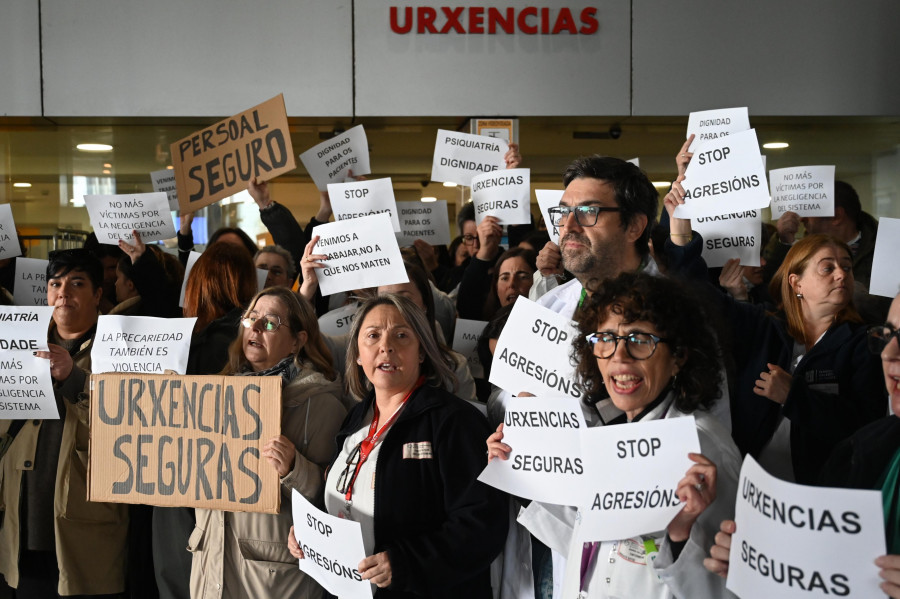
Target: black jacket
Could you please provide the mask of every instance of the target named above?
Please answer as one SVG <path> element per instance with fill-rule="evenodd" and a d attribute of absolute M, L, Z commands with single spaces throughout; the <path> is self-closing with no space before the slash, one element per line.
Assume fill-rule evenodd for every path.
<path fill-rule="evenodd" d="M 387 551 L 392 569 L 392 583 L 389 588 L 376 591 L 375 598 L 431 597 L 438 598 L 490 599 L 492 595 L 489 573 L 490 564 L 503 548 L 508 528 L 507 498 L 503 493 L 478 481 L 477 477 L 486 465 L 486 438 L 491 434 L 486 420 L 475 408 L 448 392 L 426 385 L 414 393 L 381 443 L 375 477 L 375 553 Z M 362 428 L 375 396 L 371 394 L 349 413 L 337 438 L 337 448 L 342 447 L 347 436 Z M 421 450 L 430 443 L 432 457 L 421 459 L 404 457 L 404 445 L 414 445 Z"/>

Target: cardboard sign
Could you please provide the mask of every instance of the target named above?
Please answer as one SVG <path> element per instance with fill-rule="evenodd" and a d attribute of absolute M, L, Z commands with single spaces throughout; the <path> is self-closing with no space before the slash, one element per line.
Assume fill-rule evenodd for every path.
<path fill-rule="evenodd" d="M 552 207 L 558 207 L 565 190 L 535 190 L 535 195 L 551 241 L 555 244 L 559 245 L 559 230 L 551 223 L 548 209 Z"/>
<path fill-rule="evenodd" d="M 11 209 L 11 204 L 0 204 L 0 259 L 5 259 L 19 256 L 22 254 L 18 236 L 16 230 Z"/>
<path fill-rule="evenodd" d="M 730 134 L 750 130 L 748 107 L 735 108 L 710 110 L 690 113 L 688 123 L 686 139 L 692 134 L 696 135 L 689 149 L 690 152 L 695 152 L 700 145 L 708 141 L 718 140 Z"/>
<path fill-rule="evenodd" d="M 192 212 L 246 189 L 253 178 L 266 182 L 296 167 L 283 97 L 279 95 L 242 113 L 223 120 L 173 143 L 170 148 L 176 180 L 177 195 L 182 213 Z"/>
<path fill-rule="evenodd" d="M 99 195 L 84 195 L 85 202 L 98 242 L 104 244 L 117 245 L 119 240 L 131 242 L 133 238 L 132 231 L 137 231 L 145 243 L 170 239 L 176 236 L 173 218 L 168 206 L 167 194 L 160 192 L 140 194 Z"/>
<path fill-rule="evenodd" d="M 466 357 L 471 373 L 474 378 L 484 378 L 484 369 L 479 358 L 477 350 L 478 340 L 482 333 L 485 327 L 488 323 L 484 321 L 457 318 L 452 343 L 452 349 L 457 352 Z"/>
<path fill-rule="evenodd" d="M 355 181 L 344 183 L 330 183 L 327 187 L 336 222 L 382 213 L 387 213 L 390 217 L 394 233 L 401 231 L 391 178 L 373 180 Z"/>
<path fill-rule="evenodd" d="M 166 193 L 169 209 L 171 211 L 178 211 L 179 207 L 174 169 L 164 169 L 151 172 L 150 175 L 154 192 L 159 192 Z"/>
<path fill-rule="evenodd" d="M 879 221 L 878 235 L 876 239 L 869 292 L 874 295 L 879 295 L 894 298 L 900 291 L 900 260 L 897 259 L 900 254 L 900 219 L 881 217 Z"/>
<path fill-rule="evenodd" d="M 704 142 L 698 146 L 686 171 L 682 185 L 686 191 L 685 202 L 676 208 L 675 217 L 690 219 L 764 208 L 769 205 L 769 194 L 766 184 L 766 178 L 755 130 L 750 130 L 731 134 L 712 141 Z"/>
<path fill-rule="evenodd" d="M 162 374 L 169 371 L 185 375 L 192 332 L 196 318 L 163 318 L 111 315 L 101 315 L 98 320 L 95 338 L 91 351 L 92 373 L 102 373 L 117 372 Z"/>
<path fill-rule="evenodd" d="M 518 119 L 505 119 L 489 118 L 485 119 L 477 118 L 470 121 L 470 131 L 472 134 L 502 139 L 508 143 L 513 142 L 518 142 L 518 135 L 519 123 Z"/>
<path fill-rule="evenodd" d="M 503 442 L 513 448 L 508 460 L 492 459 L 478 477 L 480 481 L 518 497 L 554 504 L 570 505 L 573 500 L 573 489 L 584 488 L 585 480 L 592 477 L 584 470 L 580 435 L 586 426 L 579 399 L 573 397 L 555 398 L 518 397 L 507 403 L 504 417 Z M 596 471 L 593 475 L 600 476 L 602 471 Z"/>
<path fill-rule="evenodd" d="M 440 200 L 433 202 L 396 202 L 399 215 L 401 232 L 397 236 L 398 244 L 402 247 L 412 246 L 415 239 L 421 239 L 431 245 L 449 245 L 451 241 L 447 204 L 446 200 Z"/>
<path fill-rule="evenodd" d="M 53 307 L 38 307 L 0 306 L 0 352 L 9 352 L 24 351 L 28 352 L 41 351 L 48 351 L 47 333 L 52 315 L 54 311 Z"/>
<path fill-rule="evenodd" d="M 692 220 L 692 226 L 703 238 L 702 256 L 710 268 L 723 266 L 729 259 L 740 258 L 740 264 L 746 266 L 760 266 L 760 261 L 762 233 L 761 229 L 762 219 L 760 210 L 749 210 L 744 212 L 697 218 Z"/>
<path fill-rule="evenodd" d="M 323 296 L 356 289 L 408 282 L 408 278 L 388 214 L 377 214 L 356 219 L 319 225 L 313 229 L 312 235 L 321 237 L 314 249 L 315 253 L 326 254 L 325 268 L 316 271 Z"/>
<path fill-rule="evenodd" d="M 22 306 L 46 306 L 48 301 L 47 296 L 47 290 L 46 273 L 49 262 L 48 260 L 17 257 L 15 264 L 15 275 L 14 304 Z"/>
<path fill-rule="evenodd" d="M 281 432 L 281 376 L 254 377 L 103 374 L 91 376 L 91 429 L 88 471 L 88 500 L 93 501 L 205 508 L 278 514 L 281 491 L 277 471 L 262 455 L 262 447 Z"/>
<path fill-rule="evenodd" d="M 736 533 L 732 536 L 728 577 L 726 588 L 741 597 L 815 598 L 826 597 L 883 597 L 875 559 L 886 553 L 883 510 L 880 491 L 811 487 L 785 482 L 770 476 L 748 455 L 742 466 L 735 511 Z"/>
<path fill-rule="evenodd" d="M 29 419 L 55 420 L 59 417 L 48 359 L 36 357 L 30 351 L 20 352 L 4 352 L 0 359 L 0 420 Z M 46 326 L 44 336 L 46 346 Z"/>
<path fill-rule="evenodd" d="M 349 178 L 349 171 L 352 170 L 354 176 L 369 174 L 371 170 L 367 137 L 363 125 L 358 125 L 345 132 L 321 143 L 300 154 L 300 160 L 309 173 L 317 187 L 321 191 L 326 191 L 328 183 L 342 182 Z"/>
<path fill-rule="evenodd" d="M 587 478 L 586 495 L 580 495 L 580 489 L 572 492 L 579 492 L 582 521 L 577 533 L 580 541 L 587 542 L 624 539 L 664 530 L 683 506 L 675 493 L 677 486 L 693 463 L 688 457 L 689 452 L 700 453 L 700 447 L 694 416 L 687 416 L 646 422 L 629 423 L 624 425 L 589 428 L 582 433 L 581 440 L 585 471 L 597 474 Z"/>
<path fill-rule="evenodd" d="M 498 138 L 442 130 L 438 130 L 433 160 L 431 180 L 437 182 L 452 182 L 469 187 L 473 176 L 505 169 L 504 155 L 508 150 L 507 142 Z"/>
<path fill-rule="evenodd" d="M 352 326 L 359 305 L 355 302 L 330 311 L 318 318 L 320 333 L 333 336 L 338 336 L 348 334 Z"/>
<path fill-rule="evenodd" d="M 769 172 L 770 182 L 772 218 L 776 220 L 787 211 L 795 212 L 802 217 L 834 217 L 834 183 L 835 165 L 811 166 L 774 169 Z"/>
<path fill-rule="evenodd" d="M 569 359 L 569 353 L 577 328 L 570 320 L 523 297 L 519 297 L 499 338 L 494 353 L 489 381 L 514 395 L 524 391 L 536 396 L 547 397 L 570 396 L 581 399 L 582 389 L 575 379 L 575 369 Z"/>
<path fill-rule="evenodd" d="M 519 169 L 508 169 L 474 176 L 471 181 L 472 191 L 472 200 L 475 207 L 476 223 L 480 224 L 484 217 L 489 215 L 498 218 L 500 225 L 531 224 L 531 217 L 529 201 L 530 197 L 530 169 L 521 168 Z"/>
<path fill-rule="evenodd" d="M 292 512 L 295 537 L 304 554 L 304 559 L 299 560 L 299 568 L 319 583 L 330 593 L 343 599 L 372 599 L 372 584 L 363 580 L 357 566 L 365 557 L 361 528 L 358 522 L 332 516 L 318 509 L 297 491 L 292 489 Z"/>
<path fill-rule="evenodd" d="M 199 258 L 201 254 L 192 250 L 189 254 L 184 274 L 182 287 L 180 293 L 179 306 L 183 308 L 184 304 L 187 283 L 188 283 L 190 273 L 194 265 Z"/>

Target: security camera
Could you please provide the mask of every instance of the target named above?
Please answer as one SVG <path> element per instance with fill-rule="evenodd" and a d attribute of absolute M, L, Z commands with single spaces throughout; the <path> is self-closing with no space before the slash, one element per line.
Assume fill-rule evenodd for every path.
<path fill-rule="evenodd" d="M 616 125 L 612 125 L 609 130 L 609 137 L 614 140 L 616 140 L 620 138 L 622 134 L 622 130 L 620 126 Z"/>

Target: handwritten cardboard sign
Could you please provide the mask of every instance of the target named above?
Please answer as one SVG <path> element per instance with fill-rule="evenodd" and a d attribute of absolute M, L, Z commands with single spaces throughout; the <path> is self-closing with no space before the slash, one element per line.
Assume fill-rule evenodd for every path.
<path fill-rule="evenodd" d="M 473 320 L 457 318 L 452 343 L 452 349 L 458 353 L 466 357 L 471 372 L 474 378 L 483 378 L 484 374 L 484 369 L 479 358 L 477 350 L 478 340 L 487 324 L 489 324 L 485 321 Z"/>
<path fill-rule="evenodd" d="M 760 210 L 749 210 L 744 212 L 696 218 L 692 220 L 692 226 L 703 238 L 702 256 L 710 268 L 723 266 L 729 259 L 740 258 L 740 264 L 746 266 L 759 266 L 761 249 L 761 227 L 762 219 Z"/>
<path fill-rule="evenodd" d="M 584 469 L 580 436 L 586 426 L 579 399 L 572 397 L 541 398 L 531 397 L 516 397 L 507 404 L 504 417 L 503 442 L 513 448 L 508 460 L 493 459 L 478 477 L 480 481 L 519 497 L 555 504 L 570 505 L 573 499 L 573 489 L 582 488 L 590 475 Z"/>
<path fill-rule="evenodd" d="M 390 177 L 372 180 L 356 181 L 344 183 L 329 183 L 327 187 L 336 222 L 374 214 L 385 213 L 390 216 L 394 232 L 400 232 L 401 230 L 395 198 Z"/>
<path fill-rule="evenodd" d="M 294 169 L 296 165 L 292 148 L 283 95 L 279 95 L 259 105 L 207 127 L 173 143 L 170 148 L 176 181 L 177 195 L 182 213 L 192 212 L 246 189 L 252 178 L 267 181 Z"/>
<path fill-rule="evenodd" d="M 132 231 L 138 231 L 143 242 L 159 241 L 175 237 L 175 229 L 166 194 L 161 192 L 142 194 L 84 195 L 85 202 L 95 234 L 99 243 L 117 245 L 119 240 L 132 241 Z"/>
<path fill-rule="evenodd" d="M 686 192 L 685 203 L 678 206 L 675 212 L 677 218 L 697 218 L 764 208 L 770 202 L 765 173 L 755 130 L 751 129 L 699 144 L 687 169 L 682 184 Z"/>
<path fill-rule="evenodd" d="M 313 229 L 312 235 L 320 237 L 314 251 L 329 256 L 324 262 L 326 268 L 318 269 L 317 274 L 322 294 L 327 295 L 356 289 L 408 282 L 408 278 L 391 224 L 389 215 L 382 213 L 350 220 L 319 225 Z"/>
<path fill-rule="evenodd" d="M 688 457 L 689 452 L 699 453 L 700 449 L 694 416 L 674 418 L 587 429 L 581 434 L 582 452 L 585 470 L 595 474 L 588 478 L 585 495 L 579 493 L 582 521 L 577 533 L 579 540 L 585 542 L 623 539 L 663 530 L 683 507 L 674 491 L 693 463 Z"/>
<path fill-rule="evenodd" d="M 231 511 L 278 513 L 281 493 L 278 474 L 262 455 L 262 447 L 281 432 L 281 377 L 241 377 L 118 374 L 91 375 L 91 430 L 88 472 L 88 499 L 92 501 L 209 508 Z"/>
<path fill-rule="evenodd" d="M 787 211 L 795 212 L 802 217 L 834 217 L 834 185 L 835 165 L 820 165 L 769 170 L 772 216 L 776 220 Z"/>
<path fill-rule="evenodd" d="M 731 134 L 748 130 L 750 129 L 749 117 L 747 106 L 738 108 L 718 109 L 690 113 L 688 123 L 686 138 L 693 134 L 695 138 L 689 149 L 690 152 L 695 152 L 699 145 L 708 141 L 718 140 Z"/>
<path fill-rule="evenodd" d="M 531 223 L 531 217 L 529 201 L 530 197 L 530 169 L 521 168 L 519 169 L 507 169 L 473 176 L 471 181 L 472 193 L 472 199 L 475 207 L 476 223 L 480 223 L 484 217 L 489 215 L 497 218 L 502 225 L 527 224 Z"/>
<path fill-rule="evenodd" d="M 900 219 L 880 217 L 878 235 L 876 239 L 869 293 L 894 298 L 900 291 L 900 262 L 897 258 L 900 254 Z"/>
<path fill-rule="evenodd" d="M 0 358 L 0 420 L 29 419 L 37 419 L 54 420 L 59 418 L 50 371 L 49 360 L 37 357 L 28 351 L 18 351 L 14 352 L 4 352 Z M 46 346 L 46 326 L 44 334 Z"/>
<path fill-rule="evenodd" d="M 355 302 L 330 311 L 318 318 L 319 327 L 321 333 L 329 335 L 336 336 L 348 334 L 352 326 L 359 305 Z"/>
<path fill-rule="evenodd" d="M 509 150 L 507 142 L 499 138 L 442 130 L 438 130 L 433 158 L 431 180 L 438 182 L 452 182 L 470 187 L 473 176 L 500 170 L 505 168 L 504 154 Z"/>
<path fill-rule="evenodd" d="M 752 457 L 746 456 L 742 467 L 735 509 L 736 532 L 732 537 L 727 588 L 740 597 L 818 598 L 827 597 L 883 597 L 875 558 L 885 554 L 884 514 L 880 491 L 810 487 L 782 481 L 766 473 Z"/>
<path fill-rule="evenodd" d="M 295 537 L 304 553 L 304 559 L 299 560 L 299 568 L 318 582 L 330 593 L 343 599 L 372 599 L 371 583 L 362 579 L 357 567 L 365 557 L 361 528 L 358 522 L 332 516 L 318 509 L 294 489 L 292 493 L 292 512 Z"/>
<path fill-rule="evenodd" d="M 47 306 L 47 290 L 46 273 L 49 260 L 17 257 L 15 264 L 15 277 L 14 304 L 22 306 Z"/>
<path fill-rule="evenodd" d="M 401 232 L 397 234 L 398 244 L 402 247 L 412 246 L 415 239 L 421 239 L 431 245 L 449 245 L 451 241 L 447 205 L 446 199 L 433 202 L 396 202 L 400 223 Z"/>
<path fill-rule="evenodd" d="M 5 259 L 20 256 L 22 252 L 11 209 L 11 204 L 0 204 L 0 259 Z"/>
<path fill-rule="evenodd" d="M 559 244 L 559 230 L 551 222 L 548 210 L 549 208 L 559 206 L 565 190 L 543 190 L 535 189 L 535 195 L 538 203 L 542 218 L 543 218 L 551 241 L 555 244 Z"/>
<path fill-rule="evenodd" d="M 166 193 L 170 212 L 179 210 L 177 191 L 174 169 L 163 169 L 151 172 L 150 175 L 154 192 L 161 192 Z"/>
<path fill-rule="evenodd" d="M 92 372 L 97 373 L 117 372 L 162 374 L 169 371 L 184 375 L 186 369 L 191 337 L 196 318 L 180 318 L 174 319 L 133 316 L 101 315 L 98 320 L 95 338 L 91 351 Z"/>
<path fill-rule="evenodd" d="M 569 352 L 577 329 L 570 320 L 523 297 L 519 297 L 497 342 L 492 363 L 489 381 L 514 395 L 524 391 L 536 396 L 549 397 L 567 396 L 581 398 L 582 390 L 574 375 L 575 369 L 569 359 Z"/>
<path fill-rule="evenodd" d="M 352 169 L 354 177 L 371 173 L 367 136 L 362 125 L 358 125 L 345 132 L 314 146 L 301 154 L 300 159 L 320 191 L 325 191 L 329 183 L 342 182 L 349 178 Z"/>

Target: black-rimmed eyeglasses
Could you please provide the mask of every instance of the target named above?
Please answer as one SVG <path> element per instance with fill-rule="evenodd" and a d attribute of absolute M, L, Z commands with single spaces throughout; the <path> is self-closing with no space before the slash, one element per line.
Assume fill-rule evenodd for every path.
<path fill-rule="evenodd" d="M 900 344 L 900 329 L 896 329 L 890 324 L 871 326 L 867 330 L 867 338 L 869 351 L 874 354 L 881 354 L 893 338 L 897 338 Z"/>
<path fill-rule="evenodd" d="M 345 463 L 345 467 L 339 476 L 336 485 L 336 491 L 344 496 L 352 486 L 355 481 L 355 475 L 360 456 L 361 441 L 353 449 L 348 456 Z"/>
<path fill-rule="evenodd" d="M 570 214 L 574 214 L 578 224 L 583 227 L 591 227 L 595 225 L 601 212 L 620 212 L 622 208 L 618 207 L 589 205 L 583 205 L 579 206 L 558 206 L 549 208 L 548 212 L 551 224 L 556 227 L 560 226 L 563 221 L 567 219 Z"/>
<path fill-rule="evenodd" d="M 658 343 L 669 341 L 666 339 L 649 333 L 639 332 L 632 332 L 625 335 L 617 335 L 611 332 L 596 332 L 586 336 L 586 340 L 593 346 L 593 356 L 603 359 L 611 358 L 615 354 L 619 340 L 624 340 L 627 354 L 634 360 L 645 360 L 650 358 L 654 353 Z"/>

